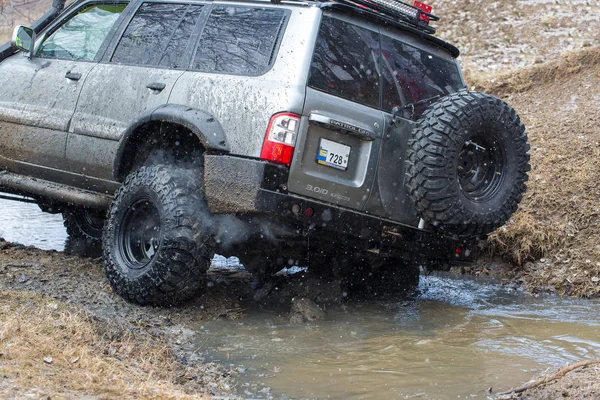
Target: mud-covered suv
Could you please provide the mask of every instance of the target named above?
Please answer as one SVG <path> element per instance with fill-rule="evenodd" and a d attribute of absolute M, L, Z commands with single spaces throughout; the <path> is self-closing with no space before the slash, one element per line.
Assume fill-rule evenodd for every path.
<path fill-rule="evenodd" d="M 412 288 L 418 283 L 419 265 L 438 266 L 474 260 L 476 241 L 505 223 L 520 203 L 529 169 L 528 145 L 524 127 L 514 110 L 496 97 L 468 91 L 456 59 L 460 51 L 433 35 L 431 7 L 421 3 L 410 5 L 392 0 L 286 1 L 80 0 L 63 9 L 64 1 L 56 0 L 53 8 L 30 28 L 17 26 L 11 45 L 0 49 L 0 190 L 34 198 L 45 212 L 63 213 L 69 234 L 103 241 L 106 274 L 116 293 L 141 304 L 173 304 L 189 298 L 202 288 L 213 254 L 237 255 L 248 269 L 265 277 L 287 265 L 307 265 L 322 276 L 337 276 L 354 290 L 398 292 Z"/>

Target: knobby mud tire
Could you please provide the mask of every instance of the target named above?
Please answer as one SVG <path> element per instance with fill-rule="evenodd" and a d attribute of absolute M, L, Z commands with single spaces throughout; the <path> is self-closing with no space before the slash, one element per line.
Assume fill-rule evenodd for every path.
<path fill-rule="evenodd" d="M 106 211 L 79 207 L 67 209 L 63 213 L 63 223 L 69 236 L 73 239 L 82 239 L 91 242 L 100 242 L 102 239 L 103 228 L 106 217 Z"/>
<path fill-rule="evenodd" d="M 110 208 L 103 238 L 105 272 L 114 291 L 128 300 L 143 305 L 173 306 L 194 297 L 205 284 L 207 271 L 214 255 L 214 246 L 210 226 L 210 215 L 204 196 L 202 177 L 202 171 L 197 169 L 187 169 L 163 165 L 155 165 L 141 168 L 127 177 L 124 183 L 117 192 Z M 153 229 L 159 231 L 156 248 L 146 264 L 137 265 L 128 252 L 123 234 L 129 208 L 138 203 L 137 208 L 152 207 L 157 211 L 156 224 L 160 227 Z"/>
<path fill-rule="evenodd" d="M 525 128 L 515 110 L 503 101 L 493 96 L 475 92 L 462 91 L 444 98 L 427 109 L 415 127 L 408 145 L 406 175 L 406 186 L 411 200 L 419 215 L 435 229 L 444 233 L 462 237 L 481 237 L 504 225 L 516 210 L 524 194 L 529 170 L 529 146 Z M 488 144 L 487 148 L 474 142 L 479 140 Z M 492 159 L 489 165 L 485 163 L 486 155 Z M 479 177 L 474 171 L 486 171 L 487 176 L 482 172 Z M 480 165 L 476 170 L 467 164 Z M 474 181 L 480 186 L 471 186 Z M 475 162 L 467 161 L 480 158 Z"/>

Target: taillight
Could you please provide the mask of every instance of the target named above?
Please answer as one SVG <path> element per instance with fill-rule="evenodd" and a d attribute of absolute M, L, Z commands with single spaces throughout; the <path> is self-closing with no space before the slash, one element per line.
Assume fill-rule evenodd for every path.
<path fill-rule="evenodd" d="M 431 13 L 432 11 L 432 6 L 429 5 L 415 0 L 413 4 L 417 8 L 425 12 L 426 13 Z M 430 22 L 430 18 L 428 15 L 424 14 L 420 14 L 419 18 L 423 21 L 428 22 Z"/>
<path fill-rule="evenodd" d="M 292 113 L 279 113 L 272 116 L 267 129 L 264 142 L 261 153 L 261 159 L 275 162 L 287 165 L 291 164 L 300 123 L 300 116 Z"/>

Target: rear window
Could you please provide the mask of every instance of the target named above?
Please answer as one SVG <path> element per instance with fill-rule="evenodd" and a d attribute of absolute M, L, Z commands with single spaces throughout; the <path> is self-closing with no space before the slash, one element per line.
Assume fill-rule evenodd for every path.
<path fill-rule="evenodd" d="M 286 11 L 278 9 L 237 6 L 215 6 L 211 12 L 199 42 L 192 65 L 193 70 L 218 73 L 255 76 L 265 73 L 273 61 L 278 41 L 286 20 Z"/>
<path fill-rule="evenodd" d="M 381 40 L 382 55 L 383 101 L 383 109 L 389 112 L 395 107 L 409 104 L 437 96 L 441 96 L 458 91 L 464 86 L 458 68 L 456 64 L 418 48 L 382 35 Z"/>
<path fill-rule="evenodd" d="M 310 70 L 309 85 L 314 88 L 346 99 L 373 107 L 379 107 L 379 90 L 380 78 L 378 73 L 379 43 L 378 33 L 329 17 L 323 17 Z"/>
<path fill-rule="evenodd" d="M 202 9 L 202 5 L 165 4 L 157 3 L 144 3 L 138 10 L 125 31 L 118 45 L 112 58 L 111 62 L 147 66 L 157 66 L 177 69 L 187 67 L 189 59 L 186 49 L 192 34 L 196 28 Z"/>
<path fill-rule="evenodd" d="M 458 66 L 454 62 L 381 34 L 329 16 L 324 16 L 321 25 L 312 61 L 308 85 L 313 88 L 352 101 L 390 112 L 394 107 L 409 105 L 418 101 L 455 92 L 464 87 Z"/>

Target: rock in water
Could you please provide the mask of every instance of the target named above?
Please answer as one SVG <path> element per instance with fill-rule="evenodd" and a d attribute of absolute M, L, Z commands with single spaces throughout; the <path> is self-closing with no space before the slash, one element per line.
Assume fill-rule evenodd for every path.
<path fill-rule="evenodd" d="M 309 322 L 314 322 L 323 320 L 325 317 L 325 313 L 320 309 L 318 305 L 311 300 L 307 298 L 294 297 L 292 300 L 292 304 L 290 314 L 290 323 L 297 324 Z"/>

